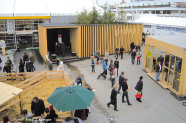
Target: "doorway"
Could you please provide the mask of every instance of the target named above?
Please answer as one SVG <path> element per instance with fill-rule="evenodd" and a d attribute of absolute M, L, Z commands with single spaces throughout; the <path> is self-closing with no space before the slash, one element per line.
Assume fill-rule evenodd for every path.
<path fill-rule="evenodd" d="M 57 43 L 60 39 L 58 39 L 59 35 L 60 35 L 61 41 L 64 42 L 65 48 L 65 56 L 70 56 L 72 51 L 71 49 L 70 32 L 70 28 L 58 28 L 56 29 L 47 29 L 47 45 L 48 51 L 49 51 L 53 54 L 55 54 L 55 49 L 56 41 Z"/>
<path fill-rule="evenodd" d="M 19 47 L 20 49 L 24 49 L 32 47 L 32 35 L 18 35 L 16 36 L 18 43 L 19 41 Z"/>

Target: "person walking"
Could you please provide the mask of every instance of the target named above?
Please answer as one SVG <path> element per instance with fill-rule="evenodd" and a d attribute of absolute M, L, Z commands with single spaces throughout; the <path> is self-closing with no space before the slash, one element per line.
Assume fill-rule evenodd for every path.
<path fill-rule="evenodd" d="M 123 93 L 122 96 L 122 103 L 127 102 L 125 101 L 124 100 L 125 95 L 126 97 L 126 98 L 128 105 L 132 105 L 129 100 L 128 91 L 129 91 L 128 80 L 129 79 L 125 78 L 123 83 L 122 86 Z"/>
<path fill-rule="evenodd" d="M 118 92 L 120 95 L 120 90 L 124 81 L 125 77 L 124 79 L 124 72 L 121 72 L 121 75 L 119 77 L 119 85 Z"/>
<path fill-rule="evenodd" d="M 137 66 L 139 63 L 139 66 L 141 62 L 140 61 L 142 55 L 141 54 L 140 50 L 138 50 L 136 54 L 137 58 Z"/>
<path fill-rule="evenodd" d="M 31 103 L 31 110 L 33 115 L 36 116 L 44 116 L 45 105 L 43 100 L 42 99 L 38 99 L 38 97 L 34 97 Z"/>
<path fill-rule="evenodd" d="M 34 65 L 35 59 L 35 57 L 30 51 L 29 55 L 29 59 Z"/>
<path fill-rule="evenodd" d="M 23 59 L 19 59 L 19 72 L 24 72 L 24 64 L 22 60 Z"/>
<path fill-rule="evenodd" d="M 112 91 L 111 92 L 110 101 L 111 102 L 107 103 L 108 108 L 109 106 L 109 109 L 111 104 L 114 105 L 114 110 L 117 111 L 118 111 L 117 108 L 117 86 L 116 83 L 113 87 Z"/>
<path fill-rule="evenodd" d="M 159 61 L 157 65 L 156 63 L 156 79 L 154 80 L 159 81 L 159 78 L 161 70 L 162 70 L 161 61 Z"/>
<path fill-rule="evenodd" d="M 115 51 L 115 57 L 118 57 L 119 55 L 119 48 L 116 48 Z"/>
<path fill-rule="evenodd" d="M 134 48 L 131 53 L 131 61 L 133 65 L 135 62 L 136 52 Z"/>
<path fill-rule="evenodd" d="M 136 85 L 135 88 L 137 90 L 136 99 L 137 101 L 142 102 L 141 99 L 142 94 L 143 86 L 143 76 L 140 76 L 139 80 Z M 140 97 L 137 95 L 141 95 Z"/>
<path fill-rule="evenodd" d="M 113 73 L 114 63 L 113 65 L 113 60 L 110 60 L 110 64 L 108 69 L 110 72 L 110 81 Z"/>
<path fill-rule="evenodd" d="M 118 77 L 119 65 L 119 61 L 117 57 L 115 61 L 114 60 L 114 65 L 117 70 L 117 75 Z"/>
<path fill-rule="evenodd" d="M 24 65 L 26 65 L 26 62 L 29 58 L 27 54 L 25 53 L 24 52 L 23 59 Z"/>
<path fill-rule="evenodd" d="M 135 47 L 134 42 L 131 42 L 130 46 L 131 52 L 130 50 L 129 55 L 133 50 Z"/>
<path fill-rule="evenodd" d="M 124 50 L 123 46 L 121 46 L 120 51 L 121 59 L 123 59 Z"/>
<path fill-rule="evenodd" d="M 95 62 L 93 58 L 91 61 L 92 73 L 94 72 L 95 74 Z"/>
<path fill-rule="evenodd" d="M 98 74 L 97 80 L 98 78 L 99 80 L 100 76 L 104 77 L 105 80 L 106 78 L 107 72 L 107 68 L 106 61 L 104 59 L 102 63 L 103 72 L 99 75 Z"/>

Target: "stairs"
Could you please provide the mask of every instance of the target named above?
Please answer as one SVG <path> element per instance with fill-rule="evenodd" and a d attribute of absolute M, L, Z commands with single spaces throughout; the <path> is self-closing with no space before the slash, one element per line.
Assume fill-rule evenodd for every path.
<path fill-rule="evenodd" d="M 62 60 L 64 63 L 77 61 L 80 60 L 77 56 L 64 56 L 66 57 L 62 57 Z M 56 54 L 52 54 L 52 57 L 53 61 L 52 59 L 53 64 L 57 64 L 57 58 Z"/>

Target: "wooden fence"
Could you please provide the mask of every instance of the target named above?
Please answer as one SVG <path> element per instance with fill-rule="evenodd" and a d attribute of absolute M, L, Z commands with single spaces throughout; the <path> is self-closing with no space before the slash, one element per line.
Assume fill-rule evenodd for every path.
<path fill-rule="evenodd" d="M 21 94 L 22 94 L 26 91 L 31 89 L 33 85 L 39 82 L 43 79 L 47 79 L 54 78 L 58 79 L 59 78 L 63 79 L 66 83 L 67 85 L 71 85 L 72 83 L 71 79 L 70 79 L 64 71 L 42 71 L 40 72 L 21 73 L 1 73 L 0 76 L 0 80 L 3 80 L 12 79 L 13 82 L 16 79 L 25 79 L 26 77 L 26 80 L 25 80 L 15 86 L 22 89 L 23 89 L 23 90 L 20 95 L 17 96 L 11 99 L 15 99 L 14 102 L 4 106 L 1 106 L 5 104 L 5 103 L 1 105 L 0 110 L 0 112 L 4 110 L 9 108 L 11 106 L 18 103 L 20 101 L 20 108 L 22 111 L 22 104 L 20 100 L 21 99 L 21 95 Z M 19 98 L 18 96 L 19 96 L 20 96 Z"/>

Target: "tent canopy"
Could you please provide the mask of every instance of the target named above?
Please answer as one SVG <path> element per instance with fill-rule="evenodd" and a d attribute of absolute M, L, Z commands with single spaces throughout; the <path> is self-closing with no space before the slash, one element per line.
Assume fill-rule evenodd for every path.
<path fill-rule="evenodd" d="M 50 16 L 71 15 L 75 15 L 79 12 L 80 12 L 84 9 L 85 9 L 89 11 L 94 7 L 96 7 L 97 10 L 99 10 L 103 11 L 103 9 L 92 2 L 92 0 L 1 0 L 0 9 L 0 17 L 9 17 L 32 16 Z"/>
<path fill-rule="evenodd" d="M 15 96 L 21 93 L 22 91 L 22 89 L 17 88 L 13 86 L 0 82 L 0 105 L 2 105 L 9 100 Z"/>

